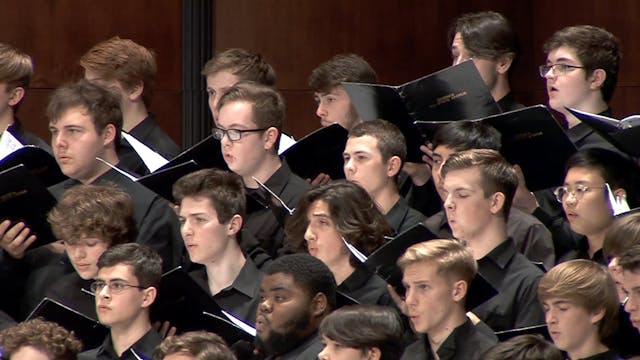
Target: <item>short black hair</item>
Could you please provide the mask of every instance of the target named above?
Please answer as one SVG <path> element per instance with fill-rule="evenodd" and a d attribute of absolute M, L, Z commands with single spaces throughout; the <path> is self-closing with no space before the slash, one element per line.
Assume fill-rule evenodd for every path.
<path fill-rule="evenodd" d="M 292 275 L 295 283 L 300 286 L 311 296 L 313 296 L 318 293 L 322 293 L 326 296 L 330 309 L 336 309 L 336 284 L 334 276 L 330 269 L 320 260 L 308 254 L 292 254 L 280 257 L 276 259 L 265 268 L 264 275 L 273 275 L 279 273 Z"/>
<path fill-rule="evenodd" d="M 457 151 L 461 151 L 475 149 L 483 149 L 500 150 L 501 144 L 501 134 L 494 128 L 486 124 L 479 121 L 454 121 L 447 124 L 438 129 L 434 135 L 432 142 L 434 148 L 438 146 L 445 146 Z"/>
<path fill-rule="evenodd" d="M 162 274 L 162 260 L 155 250 L 145 245 L 134 243 L 126 243 L 113 246 L 105 251 L 98 259 L 98 268 L 101 269 L 105 267 L 112 267 L 120 264 L 132 266 L 134 270 L 134 274 L 142 287 L 152 287 L 159 288 L 160 281 Z"/>

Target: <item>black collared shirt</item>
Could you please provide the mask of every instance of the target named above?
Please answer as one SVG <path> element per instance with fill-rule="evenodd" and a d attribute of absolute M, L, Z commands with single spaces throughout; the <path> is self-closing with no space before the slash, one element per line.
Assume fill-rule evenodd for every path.
<path fill-rule="evenodd" d="M 153 357 L 153 353 L 156 347 L 160 344 L 162 340 L 155 329 L 151 328 L 148 332 L 128 349 L 122 353 L 122 356 L 118 356 L 113 346 L 111 335 L 108 335 L 102 345 L 98 348 L 81 353 L 78 357 L 79 360 L 137 360 L 142 359 L 151 360 Z"/>
<path fill-rule="evenodd" d="M 480 331 L 468 318 L 463 324 L 455 328 L 440 346 L 436 352 L 440 360 L 474 360 L 478 359 L 489 349 L 493 346 L 498 343 L 498 339 L 494 334 L 490 334 Z M 413 343 L 406 348 L 400 360 L 429 359 L 435 359 L 427 337 L 422 335 L 421 339 Z"/>
<path fill-rule="evenodd" d="M 575 259 L 584 259 L 591 260 L 600 264 L 604 266 L 608 266 L 608 262 L 605 258 L 602 247 L 594 252 L 593 256 L 589 256 L 589 243 L 587 237 L 580 237 L 577 242 L 577 249 L 566 254 L 563 258 L 559 259 L 559 262 L 563 262 Z"/>
<path fill-rule="evenodd" d="M 404 198 L 400 197 L 398 201 L 394 205 L 387 213 L 385 216 L 396 235 L 409 229 L 415 225 L 424 221 L 425 220 L 425 216 L 416 210 L 410 207 L 409 206 Z"/>
<path fill-rule="evenodd" d="M 533 216 L 525 213 L 515 208 L 511 208 L 507 223 L 507 236 L 513 239 L 516 247 L 520 253 L 524 254 L 531 261 L 543 263 L 546 269 L 553 267 L 555 263 L 555 254 L 553 240 L 551 234 L 544 224 Z M 444 210 L 425 220 L 425 225 L 435 234 L 443 238 L 453 238 Z"/>
<path fill-rule="evenodd" d="M 584 358 L 576 359 L 579 360 L 620 360 L 622 359 L 615 350 L 609 350 L 608 351 L 591 356 Z"/>
<path fill-rule="evenodd" d="M 272 258 L 275 258 L 283 253 L 284 235 L 283 221 L 278 219 L 271 208 L 263 208 L 252 211 L 249 211 L 245 220 L 244 228 L 255 236 L 261 248 L 265 250 Z M 281 166 L 264 184 L 271 190 L 290 208 L 295 208 L 299 201 L 310 187 L 308 183 L 298 176 L 292 173 L 286 162 L 282 162 Z M 256 259 L 252 251 L 255 244 L 248 244 L 248 239 L 242 238 L 240 244 L 244 251 L 253 258 L 256 264 L 260 269 L 264 264 L 264 260 Z M 247 193 L 262 193 L 261 189 L 247 189 Z"/>
<path fill-rule="evenodd" d="M 128 132 L 132 136 L 153 150 L 169 160 L 177 156 L 180 151 L 179 147 L 175 143 L 158 125 L 150 112 L 145 119 Z M 149 170 L 130 144 L 126 140 L 122 139 L 118 151 L 118 155 L 121 161 L 119 166 L 140 175 L 145 175 L 149 173 Z"/>
<path fill-rule="evenodd" d="M 316 332 L 290 351 L 282 355 L 278 356 L 270 356 L 266 359 L 273 360 L 275 359 L 280 360 L 315 360 L 318 358 L 318 354 L 321 352 L 324 347 L 321 341 L 320 335 Z"/>
<path fill-rule="evenodd" d="M 132 198 L 134 209 L 134 216 L 138 232 L 136 242 L 147 245 L 156 250 L 163 260 L 163 269 L 167 271 L 181 264 L 181 256 L 184 246 L 180 232 L 180 228 L 177 216 L 167 201 L 145 187 L 131 180 L 113 169 L 110 169 L 92 182 L 97 185 L 116 185 L 128 193 Z M 78 180 L 68 179 L 49 188 L 49 191 L 59 200 L 65 190 L 79 184 Z"/>
<path fill-rule="evenodd" d="M 496 296 L 471 311 L 485 322 L 495 331 L 500 331 L 542 324 L 544 323 L 544 315 L 537 299 L 537 286 L 540 279 L 543 274 L 541 270 L 523 255 L 517 252 L 512 239 L 508 238 L 485 256 L 477 261 L 479 273 L 499 292 Z"/>
<path fill-rule="evenodd" d="M 245 262 L 238 275 L 231 285 L 212 296 L 208 283 L 208 276 L 204 267 L 188 273 L 216 302 L 223 309 L 235 315 L 242 320 L 255 324 L 256 312 L 260 300 L 259 295 L 260 286 L 262 278 L 262 274 L 251 259 L 247 257 Z"/>
<path fill-rule="evenodd" d="M 361 304 L 378 305 L 392 305 L 393 302 L 388 292 L 386 282 L 381 278 L 377 274 L 373 273 L 364 266 L 357 266 L 354 272 L 341 283 L 336 289 L 356 300 Z"/>

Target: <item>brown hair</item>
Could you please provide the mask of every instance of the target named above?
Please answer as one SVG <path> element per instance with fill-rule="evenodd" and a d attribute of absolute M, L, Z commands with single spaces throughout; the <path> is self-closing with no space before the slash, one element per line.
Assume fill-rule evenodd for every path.
<path fill-rule="evenodd" d="M 398 156 L 404 164 L 407 152 L 405 137 L 396 125 L 384 120 L 379 119 L 377 120 L 367 121 L 359 124 L 349 131 L 349 138 L 361 137 L 366 136 L 371 136 L 377 140 L 377 149 L 380 151 L 383 161 L 387 161 L 394 156 Z"/>
<path fill-rule="evenodd" d="M 154 52 L 136 43 L 130 39 L 122 39 L 116 36 L 97 44 L 84 54 L 80 60 L 80 65 L 85 69 L 96 73 L 105 80 L 115 80 L 119 82 L 125 90 L 131 90 L 142 83 L 143 87 L 143 92 L 142 97 L 146 106 L 149 106 L 151 101 L 157 68 Z"/>
<path fill-rule="evenodd" d="M 333 88 L 344 82 L 378 83 L 377 75 L 368 62 L 362 57 L 355 54 L 340 54 L 334 56 L 326 62 L 321 64 L 312 71 L 308 81 L 310 87 L 317 92 L 329 92 Z"/>
<path fill-rule="evenodd" d="M 271 86 L 275 85 L 276 75 L 274 69 L 265 60 L 260 54 L 252 52 L 248 50 L 239 48 L 232 48 L 218 53 L 204 65 L 201 74 L 205 76 L 211 76 L 223 71 L 227 71 L 235 75 L 241 80 L 253 81 L 262 85 Z"/>
<path fill-rule="evenodd" d="M 84 108 L 90 117 L 95 127 L 97 133 L 101 133 L 105 129 L 107 125 L 111 124 L 116 128 L 115 145 L 118 146 L 120 141 L 120 133 L 123 121 L 118 96 L 112 92 L 102 87 L 82 79 L 76 82 L 64 84 L 53 91 L 47 109 L 47 116 L 51 123 L 56 123 L 59 118 L 68 110 L 72 108 Z"/>
<path fill-rule="evenodd" d="M 601 88 L 603 100 L 609 102 L 611 99 L 616 86 L 621 57 L 622 57 L 619 41 L 614 35 L 602 28 L 589 25 L 579 25 L 566 27 L 556 32 L 547 40 L 543 46 L 543 51 L 547 54 L 556 49 L 563 46 L 574 49 L 581 64 L 585 69 L 586 77 L 590 76 L 595 69 L 603 69 L 606 73 L 606 78 Z"/>
<path fill-rule="evenodd" d="M 58 360 L 75 360 L 78 354 L 82 349 L 82 344 L 73 333 L 55 323 L 36 318 L 31 320 L 25 321 L 0 332 L 0 346 L 3 352 L 3 359 L 8 359 L 21 348 L 25 346 L 31 346 L 47 354 L 50 358 Z"/>
<path fill-rule="evenodd" d="M 339 233 L 351 244 L 366 254 L 370 254 L 385 242 L 385 236 L 389 236 L 393 233 L 387 221 L 367 192 L 358 185 L 342 180 L 338 180 L 310 189 L 300 201 L 293 215 L 287 222 L 285 226 L 285 232 L 287 236 L 288 247 L 294 252 L 306 252 L 304 234 L 309 223 L 307 216 L 308 209 L 316 201 L 321 200 L 327 203 L 331 217 Z M 354 266 L 358 264 L 355 258 L 350 256 L 350 261 Z"/>
<path fill-rule="evenodd" d="M 503 360 L 507 359 L 512 360 L 563 360 L 564 358 L 560 350 L 551 343 L 546 340 L 539 334 L 527 334 L 520 335 L 498 344 L 493 347 L 482 356 L 480 360 Z"/>
<path fill-rule="evenodd" d="M 237 214 L 244 218 L 245 214 L 246 202 L 244 185 L 240 176 L 234 173 L 212 168 L 200 170 L 180 178 L 173 186 L 173 195 L 179 205 L 186 197 L 202 197 L 209 200 L 211 205 L 215 210 L 219 224 L 225 224 L 230 221 L 233 216 Z"/>
<path fill-rule="evenodd" d="M 204 331 L 194 331 L 184 333 L 180 335 L 172 336 L 165 338 L 159 346 L 155 350 L 153 356 L 153 360 L 163 360 L 166 356 L 177 353 L 191 356 L 198 360 L 235 360 L 236 358 L 221 337 L 216 334 Z"/>
<path fill-rule="evenodd" d="M 473 56 L 495 59 L 503 55 L 511 54 L 514 59 L 519 51 L 519 45 L 517 36 L 509 22 L 502 14 L 491 11 L 484 12 L 467 13 L 456 19 L 452 25 L 449 32 L 449 45 L 450 47 L 456 34 L 460 33 L 465 47 L 470 53 Z"/>
<path fill-rule="evenodd" d="M 507 219 L 518 184 L 518 179 L 514 168 L 495 150 L 483 149 L 473 149 L 469 150 L 453 153 L 442 166 L 441 173 L 442 178 L 445 178 L 447 173 L 451 171 L 477 167 L 480 169 L 482 180 L 482 186 L 485 198 L 497 192 L 501 192 L 505 197 L 503 208 L 503 213 L 505 220 Z"/>
<path fill-rule="evenodd" d="M 614 335 L 618 327 L 618 314 L 620 306 L 614 281 L 606 268 L 595 262 L 584 259 L 578 259 L 565 262 L 557 265 L 542 277 L 538 286 L 538 298 L 541 303 L 547 299 L 554 298 L 560 298 L 567 299 L 590 312 L 595 312 L 603 308 L 605 313 L 598 325 L 600 339 L 604 344 Z"/>
<path fill-rule="evenodd" d="M 273 88 L 250 81 L 241 81 L 230 87 L 220 99 L 218 106 L 218 111 L 225 105 L 234 102 L 247 102 L 251 104 L 252 108 L 252 119 L 259 128 L 265 128 L 274 127 L 280 131 L 282 127 L 285 115 L 285 106 L 284 101 L 280 93 Z"/>
<path fill-rule="evenodd" d="M 162 260 L 155 250 L 148 246 L 137 243 L 127 243 L 114 246 L 106 250 L 98 259 L 98 268 L 111 267 L 121 264 L 131 266 L 134 274 L 138 281 L 140 286 L 145 287 L 154 287 L 158 289 L 160 283 L 162 272 Z"/>
<path fill-rule="evenodd" d="M 6 83 L 7 85 L 6 91 L 9 92 L 18 87 L 22 87 L 25 91 L 28 87 L 33 74 L 33 63 L 31 57 L 27 54 L 5 43 L 0 43 L 0 83 Z M 18 109 L 20 104 L 24 99 L 24 96 L 19 103 L 13 106 L 13 110 L 15 113 Z"/>
<path fill-rule="evenodd" d="M 80 184 L 65 191 L 61 199 L 48 214 L 48 220 L 57 239 L 64 240 L 67 244 L 72 244 L 84 237 L 96 237 L 109 246 L 135 241 L 137 234 L 137 229 L 134 218 L 133 204 L 130 195 L 114 185 L 109 186 L 99 185 L 84 185 Z"/>
<path fill-rule="evenodd" d="M 605 236 L 603 244 L 603 252 L 606 258 L 620 257 L 632 246 L 640 244 L 640 213 L 635 213 L 623 216 L 615 220 Z"/>

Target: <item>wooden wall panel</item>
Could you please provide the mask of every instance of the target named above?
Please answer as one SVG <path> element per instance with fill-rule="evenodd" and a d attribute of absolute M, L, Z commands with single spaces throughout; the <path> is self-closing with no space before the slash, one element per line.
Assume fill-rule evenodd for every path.
<path fill-rule="evenodd" d="M 29 53 L 35 61 L 35 75 L 27 98 L 20 110 L 19 115 L 26 127 L 42 137 L 48 139 L 47 121 L 44 115 L 44 108 L 51 90 L 64 82 L 76 79 L 82 76 L 78 61 L 80 56 L 96 43 L 117 35 L 124 38 L 129 38 L 156 51 L 158 66 L 156 96 L 151 107 L 164 130 L 179 144 L 181 139 L 181 60 L 180 56 L 181 42 L 181 5 L 179 1 L 169 0 L 141 0 L 137 1 L 117 0 L 69 0 L 61 1 L 39 0 L 24 0 L 19 2 L 7 1 L 0 2 L 0 14 L 4 15 L 0 27 L 1 41 L 9 43 Z"/>

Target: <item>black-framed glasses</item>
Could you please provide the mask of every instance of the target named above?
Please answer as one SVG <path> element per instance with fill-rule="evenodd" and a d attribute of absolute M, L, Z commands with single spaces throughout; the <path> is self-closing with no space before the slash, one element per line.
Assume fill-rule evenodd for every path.
<path fill-rule="evenodd" d="M 550 70 L 553 76 L 560 76 L 564 75 L 568 72 L 572 71 L 574 69 L 583 69 L 586 67 L 560 63 L 554 64 L 545 64 L 539 66 L 539 74 L 544 79 Z"/>
<path fill-rule="evenodd" d="M 267 130 L 267 128 L 247 129 L 224 129 L 213 127 L 212 132 L 213 137 L 217 140 L 222 140 L 225 134 L 230 141 L 237 141 L 241 139 L 243 133 L 250 132 L 258 132 Z"/>
<path fill-rule="evenodd" d="M 603 186 L 590 186 L 579 184 L 573 187 L 569 186 L 561 186 L 555 189 L 553 192 L 557 201 L 561 203 L 566 199 L 569 194 L 572 194 L 577 201 L 583 198 L 585 194 L 591 190 L 596 189 L 603 189 L 607 188 L 607 183 Z"/>
<path fill-rule="evenodd" d="M 114 280 L 107 282 L 100 280 L 95 280 L 90 286 L 91 291 L 95 294 L 97 294 L 102 291 L 106 287 L 108 287 L 111 293 L 116 294 L 122 293 L 125 289 L 129 288 L 146 289 L 147 287 L 136 285 L 132 285 L 125 282 L 121 280 Z"/>

